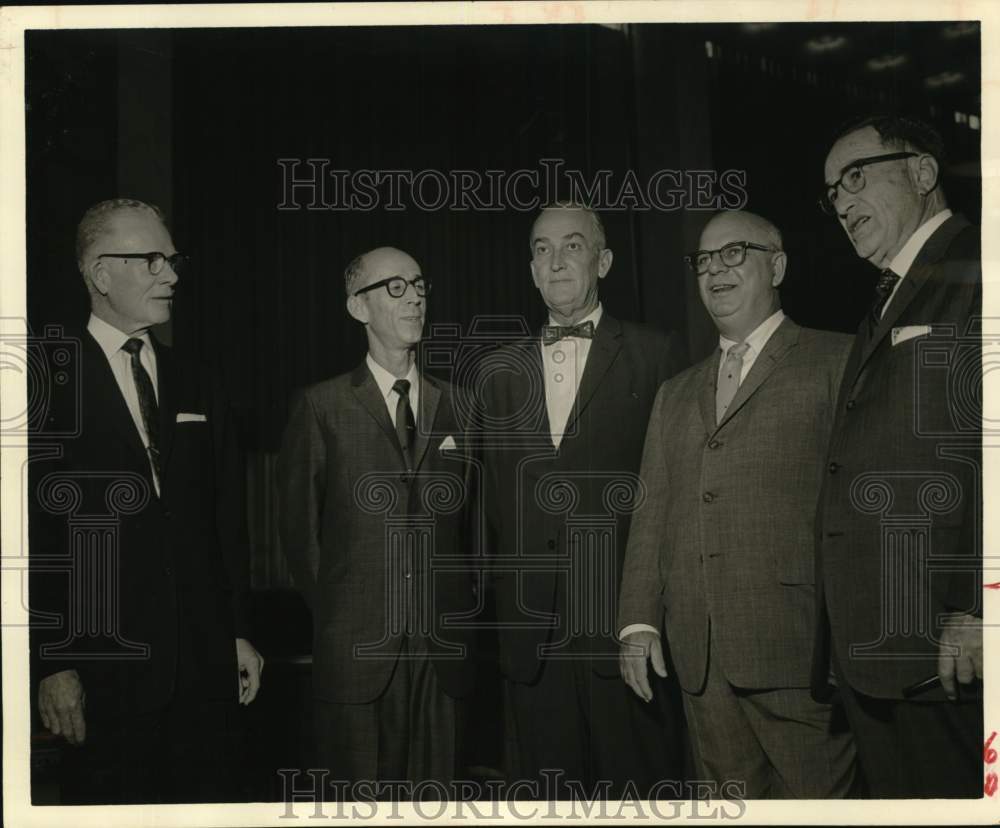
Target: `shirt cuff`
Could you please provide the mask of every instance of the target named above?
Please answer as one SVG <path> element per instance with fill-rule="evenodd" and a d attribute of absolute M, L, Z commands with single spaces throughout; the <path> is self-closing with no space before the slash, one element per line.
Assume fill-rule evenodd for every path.
<path fill-rule="evenodd" d="M 653 633 L 659 637 L 659 631 L 654 627 L 650 625 L 642 623 L 638 623 L 628 625 L 619 632 L 619 639 L 623 639 L 630 634 L 644 631 Z"/>

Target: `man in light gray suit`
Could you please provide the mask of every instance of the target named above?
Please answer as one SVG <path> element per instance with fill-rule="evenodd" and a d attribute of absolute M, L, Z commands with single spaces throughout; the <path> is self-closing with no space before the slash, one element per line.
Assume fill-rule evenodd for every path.
<path fill-rule="evenodd" d="M 813 521 L 836 394 L 851 344 L 849 336 L 801 328 L 782 313 L 778 291 L 788 263 L 779 231 L 768 220 L 744 211 L 717 214 L 702 231 L 700 249 L 686 258 L 697 277 L 701 297 L 720 334 L 720 350 L 660 387 L 649 422 L 640 475 L 647 488 L 647 502 L 635 515 L 627 549 L 618 616 L 622 677 L 642 699 L 651 699 L 646 661 L 662 676 L 667 673 L 658 630 L 662 616 L 683 695 L 698 779 L 745 781 L 747 798 L 834 797 L 850 794 L 855 777 L 855 747 L 838 708 L 812 700 L 809 690 L 814 611 Z"/>

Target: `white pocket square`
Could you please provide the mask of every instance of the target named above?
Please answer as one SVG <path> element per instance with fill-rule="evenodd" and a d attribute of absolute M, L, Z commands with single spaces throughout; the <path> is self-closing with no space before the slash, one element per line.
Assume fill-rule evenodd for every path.
<path fill-rule="evenodd" d="M 458 449 L 453 436 L 449 435 L 442 441 L 439 447 L 439 451 L 452 450 Z"/>
<path fill-rule="evenodd" d="M 195 422 L 207 422 L 207 419 L 205 415 L 196 413 L 178 413 L 176 416 L 176 423 Z"/>
<path fill-rule="evenodd" d="M 928 325 L 917 325 L 915 326 L 906 326 L 893 328 L 891 332 L 891 343 L 893 347 L 912 338 L 929 335 L 932 331 L 932 326 Z"/>

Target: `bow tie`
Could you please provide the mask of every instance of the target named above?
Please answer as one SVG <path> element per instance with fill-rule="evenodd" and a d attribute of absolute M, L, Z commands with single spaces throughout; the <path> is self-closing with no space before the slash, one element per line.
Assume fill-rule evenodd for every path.
<path fill-rule="evenodd" d="M 594 335 L 594 324 L 591 320 L 574 325 L 565 326 L 551 325 L 544 325 L 542 328 L 542 340 L 544 345 L 550 345 L 566 337 L 576 337 L 592 339 Z"/>

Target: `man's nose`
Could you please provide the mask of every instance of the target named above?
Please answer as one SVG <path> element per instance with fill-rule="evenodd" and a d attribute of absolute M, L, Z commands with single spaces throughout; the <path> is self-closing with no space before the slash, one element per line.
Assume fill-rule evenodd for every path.
<path fill-rule="evenodd" d="M 564 255 L 561 249 L 557 249 L 553 251 L 552 258 L 552 262 L 551 266 L 553 270 L 561 270 L 564 266 Z"/>
<path fill-rule="evenodd" d="M 710 255 L 710 259 L 708 267 L 708 272 L 711 274 L 716 274 L 728 270 L 721 257 L 721 251 L 713 251 Z"/>
<path fill-rule="evenodd" d="M 158 276 L 160 282 L 169 286 L 175 285 L 179 279 L 178 275 L 168 260 L 164 265 Z"/>

